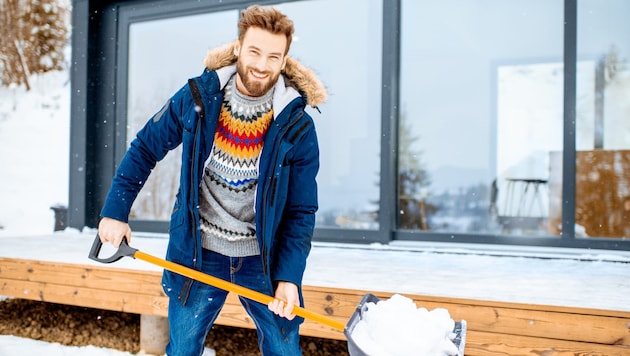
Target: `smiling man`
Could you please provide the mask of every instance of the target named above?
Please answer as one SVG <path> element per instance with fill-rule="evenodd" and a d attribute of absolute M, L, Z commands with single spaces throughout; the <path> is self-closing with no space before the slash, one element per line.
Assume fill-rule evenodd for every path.
<path fill-rule="evenodd" d="M 257 327 L 260 351 L 265 355 L 300 355 L 299 326 L 303 320 L 292 313 L 293 306 L 303 304 L 301 285 L 315 223 L 315 213 L 318 208 L 316 178 L 319 167 L 318 141 L 312 119 L 304 110 L 307 104 L 315 107 L 327 98 L 325 88 L 312 72 L 287 56 L 294 31 L 293 22 L 275 8 L 252 6 L 243 11 L 238 26 L 240 38 L 232 44 L 210 51 L 205 61 L 206 68 L 201 76 L 189 80 L 140 130 L 120 163 L 101 213 L 99 232 L 101 240 L 118 246 L 123 238 L 131 239 L 131 230 L 127 222 L 132 204 L 153 168 L 168 152 L 181 144 L 183 148 L 179 189 L 171 217 L 167 259 L 272 296 L 276 299 L 267 306 L 241 298 L 241 302 Z M 206 335 L 212 327 L 227 296 L 227 292 L 165 270 L 162 287 L 169 298 L 170 341 L 166 350 L 168 355 L 201 355 Z"/>

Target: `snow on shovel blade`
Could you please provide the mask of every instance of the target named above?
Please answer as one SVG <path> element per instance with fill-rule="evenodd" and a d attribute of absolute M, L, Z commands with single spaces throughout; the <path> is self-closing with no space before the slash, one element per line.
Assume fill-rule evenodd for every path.
<path fill-rule="evenodd" d="M 371 356 L 363 350 L 361 348 L 353 338 L 352 334 L 356 326 L 362 319 L 368 307 L 367 303 L 376 303 L 381 300 L 373 294 L 366 294 L 359 304 L 349 320 L 344 330 L 344 333 L 348 341 L 348 351 L 351 356 Z M 456 337 L 452 340 L 458 351 L 458 356 L 463 356 L 465 347 L 467 326 L 465 320 L 456 322 L 453 331 Z"/>

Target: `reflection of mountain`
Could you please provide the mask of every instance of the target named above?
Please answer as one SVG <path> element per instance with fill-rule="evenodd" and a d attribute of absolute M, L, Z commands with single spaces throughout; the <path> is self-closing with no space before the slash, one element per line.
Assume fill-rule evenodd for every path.
<path fill-rule="evenodd" d="M 478 184 L 487 184 L 489 187 L 494 179 L 487 169 L 465 168 L 461 168 L 450 166 L 443 166 L 430 172 L 431 176 L 431 182 L 430 191 L 434 194 L 446 190 L 462 188 Z"/>

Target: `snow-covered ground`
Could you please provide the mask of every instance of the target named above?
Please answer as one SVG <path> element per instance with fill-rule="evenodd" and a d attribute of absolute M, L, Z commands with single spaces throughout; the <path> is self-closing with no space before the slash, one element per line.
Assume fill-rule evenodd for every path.
<path fill-rule="evenodd" d="M 130 356 L 134 354 L 116 350 L 91 346 L 67 346 L 56 343 L 52 343 L 36 340 L 8 335 L 0 335 L 0 356 L 40 356 L 44 355 L 49 356 Z M 202 356 L 214 356 L 214 351 L 210 349 L 206 348 Z"/>
<path fill-rule="evenodd" d="M 54 215 L 50 207 L 57 204 L 67 205 L 68 198 L 69 154 L 69 127 L 70 87 L 67 71 L 33 76 L 31 80 L 32 90 L 27 92 L 24 87 L 0 87 L 0 167 L 4 167 L 0 176 L 0 235 L 31 234 L 38 234 L 50 232 L 54 225 Z"/>
<path fill-rule="evenodd" d="M 66 346 L 55 343 L 51 343 L 8 335 L 0 335 L 0 356 L 11 356 L 15 355 L 24 356 L 39 356 L 43 355 L 50 356 L 123 356 L 132 354 L 124 352 L 91 346 L 78 347 L 74 346 Z"/>

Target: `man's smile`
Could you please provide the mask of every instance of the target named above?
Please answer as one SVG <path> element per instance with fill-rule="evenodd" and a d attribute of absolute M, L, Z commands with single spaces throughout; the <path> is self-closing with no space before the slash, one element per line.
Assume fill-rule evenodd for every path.
<path fill-rule="evenodd" d="M 255 71 L 251 70 L 250 73 L 255 79 L 262 80 L 267 79 L 269 75 L 266 73 L 262 73 Z"/>

